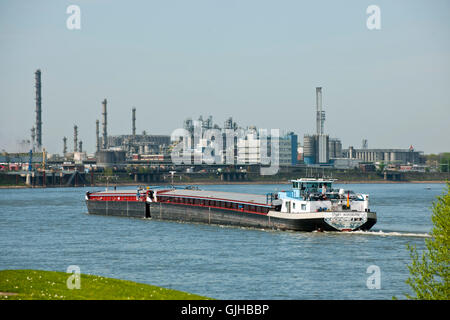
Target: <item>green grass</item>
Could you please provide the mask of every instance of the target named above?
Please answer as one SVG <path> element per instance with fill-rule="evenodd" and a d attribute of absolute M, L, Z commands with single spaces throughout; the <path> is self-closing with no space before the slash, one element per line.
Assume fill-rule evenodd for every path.
<path fill-rule="evenodd" d="M 80 289 L 68 289 L 67 282 L 71 274 L 62 272 L 31 270 L 4 270 L 0 272 L 0 300 L 111 300 L 188 300 L 211 299 L 197 295 L 150 285 L 92 275 L 80 274 Z"/>

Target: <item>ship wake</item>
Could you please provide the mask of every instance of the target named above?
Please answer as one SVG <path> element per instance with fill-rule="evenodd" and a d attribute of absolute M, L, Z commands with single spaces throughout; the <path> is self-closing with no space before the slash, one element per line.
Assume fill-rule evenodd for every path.
<path fill-rule="evenodd" d="M 345 234 L 370 235 L 368 236 L 372 236 L 391 237 L 412 237 L 427 238 L 431 238 L 431 235 L 427 233 L 403 232 L 405 231 L 388 231 L 376 230 L 372 230 L 370 231 L 355 231 L 345 232 Z"/>

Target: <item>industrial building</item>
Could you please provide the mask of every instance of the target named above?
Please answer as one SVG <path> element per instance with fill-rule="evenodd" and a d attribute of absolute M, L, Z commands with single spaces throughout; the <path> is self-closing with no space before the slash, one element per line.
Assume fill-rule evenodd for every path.
<path fill-rule="evenodd" d="M 231 117 L 226 120 L 222 129 L 218 124 L 213 124 L 212 115 L 204 119 L 201 115 L 198 120 L 186 119 L 183 124 L 183 128 L 187 136 L 181 137 L 176 141 L 171 141 L 175 144 L 181 143 L 184 139 L 188 139 L 184 143 L 182 155 L 177 151 L 173 154 L 179 158 L 183 157 L 186 159 L 191 159 L 190 163 L 221 164 L 235 164 L 237 160 L 237 140 L 242 134 L 243 129 L 237 126 Z M 230 136 L 232 139 L 232 145 L 227 145 L 229 143 Z"/>
<path fill-rule="evenodd" d="M 155 154 L 166 153 L 171 143 L 170 135 L 148 135 L 145 133 L 138 135 L 127 135 L 107 136 L 107 145 L 111 148 L 115 149 L 119 148 L 129 154 Z"/>
<path fill-rule="evenodd" d="M 132 159 L 140 159 L 140 155 L 151 155 L 158 154 L 162 155 L 167 153 L 172 140 L 169 135 L 147 135 L 145 131 L 141 134 L 136 134 L 136 108 L 132 107 L 131 126 L 131 134 L 119 135 L 108 135 L 107 124 L 107 99 L 102 100 L 102 136 L 100 137 L 99 119 L 96 120 L 96 152 L 97 166 L 104 167 L 120 164 L 125 164 L 127 158 Z"/>
<path fill-rule="evenodd" d="M 298 161 L 298 152 L 297 148 L 298 142 L 298 136 L 292 132 L 287 133 L 289 134 L 284 135 L 279 138 L 279 166 L 287 166 L 296 165 Z"/>
<path fill-rule="evenodd" d="M 255 130 L 250 132 L 244 137 L 237 140 L 237 164 L 269 164 L 267 162 L 271 159 L 272 153 L 274 150 L 272 144 L 272 138 L 268 137 L 265 141 L 259 137 L 258 132 Z M 297 155 L 298 136 L 291 132 L 278 138 L 278 164 L 281 166 L 289 166 L 297 164 Z M 264 160 L 264 154 L 268 158 Z"/>
<path fill-rule="evenodd" d="M 258 164 L 262 162 L 261 155 L 261 148 L 262 140 L 259 138 L 256 130 L 251 130 L 243 137 L 238 139 L 237 144 L 237 163 L 244 164 Z"/>
<path fill-rule="evenodd" d="M 322 88 L 316 87 L 316 134 L 305 134 L 303 141 L 303 159 L 305 164 L 315 166 L 315 165 L 324 166 L 332 166 L 336 168 L 349 168 L 360 167 L 360 163 L 373 163 L 380 162 L 398 164 L 418 164 L 423 162 L 423 152 L 415 151 L 412 146 L 408 149 L 368 149 L 368 144 L 367 139 L 362 139 L 362 149 L 355 149 L 351 146 L 347 149 L 342 149 L 342 144 L 340 140 L 331 138 L 324 133 L 324 129 L 325 113 L 322 109 Z"/>
<path fill-rule="evenodd" d="M 102 141 L 103 143 L 102 148 L 103 150 L 112 149 L 115 151 L 120 150 L 125 151 L 130 156 L 133 154 L 155 154 L 166 153 L 171 143 L 171 139 L 169 135 L 148 135 L 144 130 L 142 134 L 136 134 L 136 108 L 132 107 L 131 128 L 131 134 L 108 136 L 106 128 L 107 119 L 106 102 L 106 98 L 103 102 L 103 132 Z"/>
<path fill-rule="evenodd" d="M 254 126 L 250 126 L 244 129 L 238 126 L 231 117 L 226 120 L 222 129 L 219 125 L 213 123 L 211 115 L 204 120 L 201 115 L 198 120 L 186 119 L 183 126 L 189 136 L 190 141 L 186 145 L 189 150 L 182 150 L 191 154 L 193 161 L 201 159 L 201 163 L 218 164 L 271 164 L 272 138 L 269 134 L 262 137 L 263 131 L 259 130 Z M 278 138 L 278 143 L 279 165 L 293 165 L 297 164 L 297 154 L 298 136 L 291 132 Z M 181 158 L 182 154 L 177 154 L 177 158 Z M 227 145 L 231 140 L 233 145 Z M 185 159 L 191 159 L 188 155 Z M 231 159 L 227 158 L 231 155 Z"/>
<path fill-rule="evenodd" d="M 401 164 L 420 164 L 424 162 L 423 151 L 416 151 L 411 147 L 408 149 L 354 149 L 352 146 L 347 149 L 343 150 L 343 157 L 349 159 L 355 159 L 360 160 L 364 162 L 379 162 Z"/>

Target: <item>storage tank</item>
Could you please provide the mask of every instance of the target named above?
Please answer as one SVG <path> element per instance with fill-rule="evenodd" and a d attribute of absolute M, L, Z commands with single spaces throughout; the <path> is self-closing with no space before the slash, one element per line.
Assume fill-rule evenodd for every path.
<path fill-rule="evenodd" d="M 312 135 L 305 135 L 304 138 L 303 157 L 305 165 L 306 164 L 315 164 L 316 160 L 315 157 L 316 150 L 315 141 L 315 137 Z"/>
<path fill-rule="evenodd" d="M 342 144 L 340 140 L 338 139 L 336 139 L 335 142 L 335 155 L 336 153 L 335 157 L 337 158 L 341 158 L 342 156 Z"/>
<path fill-rule="evenodd" d="M 353 146 L 349 146 L 348 153 L 348 157 L 349 159 L 353 159 L 354 157 L 354 150 Z"/>
<path fill-rule="evenodd" d="M 102 150 L 96 153 L 97 166 L 102 167 L 110 167 L 116 165 L 121 164 L 125 165 L 126 157 L 126 151 L 118 150 Z"/>
<path fill-rule="evenodd" d="M 397 160 L 396 155 L 396 153 L 394 152 L 390 152 L 390 161 L 393 162 Z"/>
<path fill-rule="evenodd" d="M 329 156 L 330 158 L 334 158 L 338 157 L 336 155 L 336 139 L 329 139 Z"/>

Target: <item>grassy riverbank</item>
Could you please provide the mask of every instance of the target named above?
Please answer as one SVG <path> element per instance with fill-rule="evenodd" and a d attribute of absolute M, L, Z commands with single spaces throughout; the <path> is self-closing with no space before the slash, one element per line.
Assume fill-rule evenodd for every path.
<path fill-rule="evenodd" d="M 0 273 L 0 300 L 202 300 L 210 298 L 175 290 L 144 284 L 92 275 L 80 274 L 80 289 L 68 289 L 67 282 L 71 274 L 62 272 L 45 271 L 35 270 L 2 270 Z"/>

